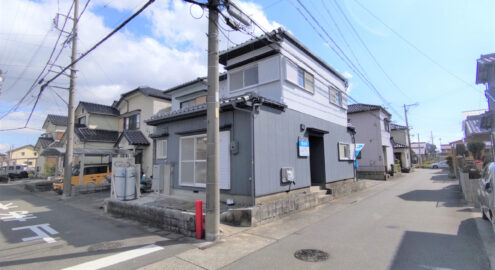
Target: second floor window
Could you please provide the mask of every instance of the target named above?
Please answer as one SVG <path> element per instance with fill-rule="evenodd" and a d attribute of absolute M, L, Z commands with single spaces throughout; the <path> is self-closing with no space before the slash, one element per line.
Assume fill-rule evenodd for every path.
<path fill-rule="evenodd" d="M 299 67 L 298 67 L 297 73 L 298 71 L 298 85 L 303 88 L 309 92 L 314 93 L 314 75 L 310 73 Z"/>
<path fill-rule="evenodd" d="M 230 91 L 232 91 L 244 88 L 249 86 L 258 84 L 258 65 L 243 70 L 231 73 L 230 76 Z"/>
<path fill-rule="evenodd" d="M 125 118 L 124 121 L 124 129 L 126 130 L 130 130 L 139 129 L 140 125 L 140 114 L 136 114 Z"/>
<path fill-rule="evenodd" d="M 78 118 L 77 123 L 81 125 L 86 125 L 86 116 L 85 116 Z"/>
<path fill-rule="evenodd" d="M 385 131 L 390 132 L 390 122 L 386 117 L 384 120 L 384 127 Z"/>
<path fill-rule="evenodd" d="M 341 91 L 333 87 L 330 87 L 329 90 L 330 102 L 337 105 L 341 107 L 346 107 L 347 105 L 347 98 L 345 94 Z"/>

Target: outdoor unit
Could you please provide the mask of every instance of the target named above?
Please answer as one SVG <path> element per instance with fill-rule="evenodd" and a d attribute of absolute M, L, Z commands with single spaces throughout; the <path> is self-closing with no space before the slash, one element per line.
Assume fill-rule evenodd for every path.
<path fill-rule="evenodd" d="M 153 166 L 153 171 L 152 190 L 156 192 L 167 194 L 170 194 L 171 169 L 171 168 L 170 164 L 159 164 Z"/>

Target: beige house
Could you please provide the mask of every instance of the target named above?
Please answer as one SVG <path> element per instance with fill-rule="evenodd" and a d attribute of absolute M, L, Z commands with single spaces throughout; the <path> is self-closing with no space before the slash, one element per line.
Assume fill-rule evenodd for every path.
<path fill-rule="evenodd" d="M 35 150 L 33 145 L 24 145 L 24 146 L 11 150 L 7 152 L 8 160 L 8 164 L 11 165 L 27 165 L 27 169 L 30 171 L 35 171 L 36 169 L 36 164 L 38 156 L 38 152 L 36 151 Z"/>
<path fill-rule="evenodd" d="M 67 117 L 59 115 L 48 114 L 42 127 L 44 129 L 45 133 L 40 136 L 37 141 L 34 147 L 37 152 L 40 153 L 37 162 L 36 171 L 38 176 L 46 177 L 47 176 L 54 176 L 60 174 L 60 172 L 62 161 L 58 155 L 47 155 L 43 152 L 52 145 L 59 142 L 63 135 L 66 129 L 67 125 Z"/>
<path fill-rule="evenodd" d="M 151 116 L 157 113 L 170 111 L 171 105 L 170 96 L 165 94 L 160 90 L 148 87 L 140 87 L 121 95 L 120 101 L 115 102 L 113 106 L 119 111 L 120 115 L 119 128 L 120 136 L 115 146 L 119 149 L 132 151 L 134 153 L 136 162 L 141 164 L 142 172 L 148 176 L 152 175 L 153 165 L 153 153 L 152 140 L 148 137 L 154 132 L 154 127 L 147 125 L 144 121 L 151 118 Z"/>

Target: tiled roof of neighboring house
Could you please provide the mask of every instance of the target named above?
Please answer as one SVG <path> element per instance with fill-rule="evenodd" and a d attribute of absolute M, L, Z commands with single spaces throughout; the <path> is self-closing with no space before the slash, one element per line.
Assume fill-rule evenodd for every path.
<path fill-rule="evenodd" d="M 170 101 L 171 99 L 170 95 L 164 93 L 164 91 L 146 86 L 140 86 L 140 87 L 125 93 L 120 96 L 122 97 L 111 106 L 117 108 L 118 104 L 126 97 L 138 92 L 144 95 L 145 96 L 153 97 Z"/>
<path fill-rule="evenodd" d="M 30 144 L 26 145 L 7 151 L 7 153 L 13 152 L 21 149 L 29 147 L 34 149 L 34 146 Z"/>
<path fill-rule="evenodd" d="M 394 142 L 393 144 L 393 148 L 397 148 L 395 149 L 402 148 L 408 148 L 408 146 L 406 145 Z"/>
<path fill-rule="evenodd" d="M 234 97 L 228 98 L 224 98 L 220 99 L 220 107 L 224 107 L 229 105 L 241 103 L 245 103 L 247 101 L 251 101 L 255 100 L 260 102 L 265 105 L 277 108 L 284 110 L 287 106 L 284 104 L 258 95 L 254 93 L 246 93 L 246 94 Z M 144 121 L 150 125 L 157 124 L 162 120 L 174 118 L 180 118 L 183 116 L 194 114 L 202 114 L 206 109 L 206 104 L 202 104 L 200 105 L 188 107 L 173 111 L 163 113 L 159 113 L 152 116 L 151 119 Z"/>
<path fill-rule="evenodd" d="M 169 134 L 168 130 L 158 130 L 148 136 L 151 138 L 156 138 L 168 136 Z"/>
<path fill-rule="evenodd" d="M 390 116 L 392 115 L 387 111 L 387 110 L 382 107 L 378 105 L 367 104 L 357 103 L 359 104 L 354 104 L 348 105 L 347 113 L 355 113 L 366 112 L 371 111 L 382 110 L 387 114 Z"/>
<path fill-rule="evenodd" d="M 328 70 L 344 82 L 347 87 L 348 80 L 341 74 L 334 69 L 318 56 L 311 51 L 302 43 L 291 34 L 287 31 L 281 28 L 278 28 L 269 33 L 268 32 L 268 36 L 265 34 L 258 37 L 255 37 L 237 45 L 229 48 L 219 53 L 219 62 L 224 65 L 226 65 L 228 59 L 233 58 L 254 50 L 264 47 L 268 46 L 274 43 L 278 43 L 284 39 L 290 42 L 306 54 L 315 61 Z"/>
<path fill-rule="evenodd" d="M 100 104 L 85 102 L 80 102 L 80 104 L 88 113 L 95 114 L 118 116 L 120 115 L 119 111 L 115 108 L 114 107 Z"/>
<path fill-rule="evenodd" d="M 473 135 L 471 134 L 489 133 L 490 131 L 481 127 L 481 123 L 483 115 L 475 115 L 471 116 L 468 116 L 464 122 L 465 135 L 468 136 Z"/>
<path fill-rule="evenodd" d="M 60 141 L 54 141 L 56 142 L 52 142 L 49 146 L 50 147 L 65 147 L 65 144 Z"/>
<path fill-rule="evenodd" d="M 392 130 L 403 130 L 408 128 L 405 126 L 403 126 L 395 124 L 390 124 L 391 131 Z"/>
<path fill-rule="evenodd" d="M 103 142 L 114 143 L 118 140 L 119 135 L 118 131 L 109 130 L 97 129 L 91 129 L 84 127 L 74 128 L 75 133 L 81 141 L 86 142 Z"/>
<path fill-rule="evenodd" d="M 181 88 L 189 86 L 199 82 L 207 83 L 207 77 L 205 76 L 203 77 L 199 77 L 193 80 L 188 81 L 181 84 L 177 85 L 165 90 L 163 93 L 167 94 Z M 227 77 L 227 73 L 225 72 L 219 75 L 219 81 L 222 81 L 226 79 Z"/>
<path fill-rule="evenodd" d="M 43 149 L 47 148 L 50 144 L 54 142 L 54 140 L 53 138 L 39 137 L 37 142 L 36 145 L 37 147 L 38 145 Z"/>
<path fill-rule="evenodd" d="M 140 130 L 124 130 L 120 136 L 116 144 L 118 144 L 124 136 L 126 138 L 130 145 L 148 145 L 150 144 L 146 137 L 144 135 Z"/>
<path fill-rule="evenodd" d="M 57 115 L 52 114 L 48 114 L 47 116 L 47 120 L 51 122 L 53 125 L 60 126 L 67 126 L 67 116 Z"/>

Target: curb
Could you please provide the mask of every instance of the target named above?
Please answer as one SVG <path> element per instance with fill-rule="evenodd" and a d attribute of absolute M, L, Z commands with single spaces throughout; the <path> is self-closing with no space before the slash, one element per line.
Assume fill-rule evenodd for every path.
<path fill-rule="evenodd" d="M 495 270 L 495 236 L 494 231 L 490 225 L 489 221 L 484 220 L 477 215 L 479 213 L 473 208 L 473 217 L 484 249 L 489 260 L 491 270 Z"/>

